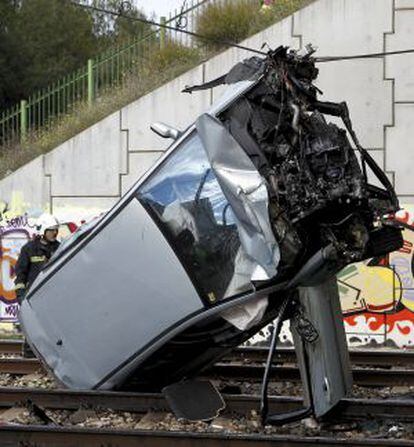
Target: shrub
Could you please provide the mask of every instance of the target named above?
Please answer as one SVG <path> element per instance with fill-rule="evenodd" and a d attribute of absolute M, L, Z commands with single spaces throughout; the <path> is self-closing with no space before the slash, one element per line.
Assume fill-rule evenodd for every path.
<path fill-rule="evenodd" d="M 292 14 L 296 11 L 306 6 L 315 0 L 275 0 L 274 4 L 269 8 L 265 10 L 262 10 L 260 14 L 255 16 L 255 20 L 252 21 L 251 25 L 250 34 L 253 34 L 262 30 L 266 28 L 288 16 Z"/>
<path fill-rule="evenodd" d="M 249 34 L 253 23 L 260 12 L 260 2 L 256 0 L 239 0 L 237 1 L 231 0 L 224 3 L 220 2 L 210 3 L 204 10 L 197 19 L 196 28 L 196 32 L 208 39 L 198 39 L 200 43 L 206 44 L 210 47 L 218 49 L 226 46 L 212 42 L 222 40 L 226 41 L 237 42 L 246 38 Z"/>
<path fill-rule="evenodd" d="M 206 37 L 206 39 L 198 38 L 199 43 L 205 45 L 214 50 L 226 48 L 226 44 L 214 43 L 216 41 L 238 42 L 288 16 L 303 7 L 315 0 L 276 0 L 272 6 L 266 9 L 262 8 L 260 0 L 227 0 L 224 2 L 219 0 L 208 5 L 197 19 L 196 28 L 196 32 L 201 35 Z"/>
<path fill-rule="evenodd" d="M 195 65 L 201 61 L 200 53 L 198 49 L 192 48 L 170 40 L 167 41 L 162 49 L 156 49 L 150 56 L 148 62 L 148 68 L 150 72 L 154 70 L 161 71 L 173 66 L 182 65 L 193 64 Z"/>
<path fill-rule="evenodd" d="M 96 100 L 92 108 L 85 101 L 74 105 L 69 113 L 47 123 L 38 131 L 29 132 L 24 142 L 17 141 L 6 146 L 0 147 L 0 180 L 17 169 L 40 155 L 48 152 L 110 114 L 139 98 L 194 67 L 195 59 L 184 59 L 190 55 L 184 52 L 180 53 L 179 60 L 161 68 L 167 59 L 167 54 L 172 57 L 173 51 L 160 51 L 164 58 L 154 51 L 155 61 L 149 61 L 138 71 L 125 77 L 123 84 L 117 87 L 113 87 L 100 95 Z M 193 57 L 199 53 L 191 53 Z"/>
<path fill-rule="evenodd" d="M 159 42 L 148 42 L 154 49 L 148 52 L 149 56 L 140 55 L 144 60 L 143 64 L 125 72 L 122 85 L 112 87 L 102 91 L 91 108 L 85 103 L 74 104 L 68 114 L 46 123 L 39 132 L 30 131 L 24 143 L 17 141 L 6 146 L 0 147 L 0 179 L 7 175 L 39 155 L 47 152 L 117 110 L 199 64 L 204 59 L 211 55 L 210 49 L 214 51 L 227 46 L 208 43 L 202 50 L 188 47 L 168 39 L 163 49 L 158 49 Z M 262 11 L 259 0 L 219 0 L 214 3 L 210 3 L 198 18 L 196 28 L 197 32 L 211 39 L 237 42 L 291 14 L 315 0 L 277 0 L 271 8 Z M 200 40 L 205 45 L 207 41 Z"/>

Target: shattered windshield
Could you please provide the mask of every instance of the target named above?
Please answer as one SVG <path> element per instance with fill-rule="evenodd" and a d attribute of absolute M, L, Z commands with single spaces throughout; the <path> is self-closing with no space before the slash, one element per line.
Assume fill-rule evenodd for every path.
<path fill-rule="evenodd" d="M 208 161 L 200 139 L 194 132 L 166 161 L 149 179 L 139 191 L 139 199 L 154 217 L 192 279 L 201 296 L 210 303 L 250 289 L 250 276 L 242 274 L 247 262 L 241 246 L 233 212 L 220 187 Z"/>

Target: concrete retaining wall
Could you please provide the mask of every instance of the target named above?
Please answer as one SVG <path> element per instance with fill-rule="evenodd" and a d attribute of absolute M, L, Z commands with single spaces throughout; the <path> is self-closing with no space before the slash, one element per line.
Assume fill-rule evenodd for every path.
<path fill-rule="evenodd" d="M 3 249 L 1 255 L 0 300 L 8 304 L 12 302 L 11 282 L 13 258 L 17 256 L 18 250 L 11 251 L 12 240 L 21 241 L 22 233 L 14 233 L 9 230 L 26 230 L 30 235 L 30 227 L 22 228 L 10 226 L 10 218 L 33 216 L 44 210 L 53 212 L 64 221 L 78 222 L 105 211 L 114 204 L 166 149 L 168 143 L 151 132 L 148 125 L 155 121 L 161 121 L 185 128 L 221 94 L 222 88 L 187 95 L 180 92 L 184 86 L 210 80 L 224 73 L 238 61 L 251 55 L 245 51 L 232 48 L 197 67 L 120 110 L 61 145 L 51 152 L 36 159 L 0 182 L 0 227 L 3 246 L 8 246 L 9 254 Z M 331 62 L 319 65 L 320 71 L 318 82 L 326 100 L 347 100 L 354 125 L 362 143 L 371 153 L 385 171 L 395 186 L 403 204 L 409 206 L 414 203 L 414 183 L 411 179 L 411 171 L 414 167 L 414 151 L 412 147 L 414 135 L 414 54 L 361 60 Z M 309 42 L 318 47 L 318 56 L 353 55 L 414 47 L 414 0 L 319 0 L 308 7 L 257 35 L 245 41 L 244 45 L 259 49 L 264 42 L 273 47 L 283 44 L 298 49 Z M 367 313 L 359 323 L 351 322 L 354 328 L 363 327 L 364 338 L 356 330 L 358 342 L 376 341 L 382 343 L 390 338 L 400 345 L 408 344 L 407 337 L 391 337 L 382 313 L 376 311 L 374 318 L 379 330 L 369 326 L 367 322 L 371 315 Z M 359 272 L 360 287 L 354 310 L 361 306 L 365 279 L 369 277 L 375 282 L 383 272 L 377 270 L 374 279 Z M 401 315 L 396 321 L 411 331 L 414 319 L 412 313 Z M 345 284 L 344 299 L 348 304 L 350 289 L 345 280 Z M 404 285 L 412 280 L 411 266 Z M 373 290 L 370 299 L 375 301 L 379 291 Z M 411 309 L 403 306 L 398 312 Z M 394 290 L 389 293 L 396 300 Z M 411 247 L 408 254 L 411 260 Z"/>

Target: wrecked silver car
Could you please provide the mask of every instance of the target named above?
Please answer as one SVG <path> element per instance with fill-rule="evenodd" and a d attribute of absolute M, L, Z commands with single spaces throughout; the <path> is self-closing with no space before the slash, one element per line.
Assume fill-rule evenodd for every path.
<path fill-rule="evenodd" d="M 317 417 L 325 416 L 346 395 L 351 385 L 346 345 L 335 275 L 347 264 L 387 253 L 402 247 L 401 229 L 386 217 L 399 210 L 398 199 L 388 179 L 369 154 L 360 145 L 351 124 L 346 103 L 319 102 L 317 88 L 312 84 L 318 73 L 310 50 L 301 54 L 281 46 L 263 58 L 254 57 L 236 65 L 227 75 L 204 85 L 186 88 L 188 92 L 227 83 L 223 98 L 183 133 L 162 125 L 153 127 L 159 133 L 176 139 L 166 154 L 108 213 L 61 247 L 33 284 L 21 308 L 21 319 L 26 337 L 39 358 L 63 385 L 79 389 L 127 389 L 131 383 L 145 390 L 163 390 L 178 405 L 185 386 L 197 388 L 192 378 L 275 320 L 262 394 L 262 416 L 264 423 L 280 423 L 313 413 Z M 306 396 L 304 409 L 293 414 L 269 415 L 267 407 L 268 373 L 281 323 L 290 318 Z M 341 117 L 355 147 L 351 146 L 346 131 L 329 122 L 326 115 Z"/>

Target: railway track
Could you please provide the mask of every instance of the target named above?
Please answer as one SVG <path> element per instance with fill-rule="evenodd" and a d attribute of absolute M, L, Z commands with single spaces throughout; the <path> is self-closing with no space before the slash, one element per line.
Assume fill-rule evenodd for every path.
<path fill-rule="evenodd" d="M 408 351 L 393 349 L 353 349 L 349 351 L 352 365 L 361 365 L 377 367 L 399 366 L 414 367 L 414 350 Z M 268 347 L 242 347 L 235 350 L 229 357 L 230 360 L 235 361 L 243 360 L 251 362 L 265 362 L 267 357 L 268 351 Z M 276 350 L 275 361 L 283 363 L 296 363 L 296 358 L 295 349 L 288 347 L 281 347 Z"/>
<path fill-rule="evenodd" d="M 369 350 L 363 349 L 354 349 L 350 351 L 352 365 L 381 366 L 385 367 L 389 366 L 414 367 L 414 350 L 410 351 L 405 351 L 393 349 L 373 349 Z M 265 362 L 268 352 L 268 347 L 240 347 L 227 357 L 232 361 Z M 0 354 L 22 355 L 22 340 L 0 340 Z M 276 350 L 275 361 L 283 363 L 296 363 L 296 357 L 294 349 L 289 347 L 281 347 Z"/>
<path fill-rule="evenodd" d="M 317 446 L 322 445 L 334 447 L 339 446 L 363 447 L 370 446 L 385 446 L 414 447 L 414 441 L 402 440 L 354 438 L 350 439 L 327 437 L 304 437 L 292 435 L 263 435 L 199 433 L 183 432 L 170 432 L 154 431 L 89 429 L 81 428 L 28 426 L 2 426 L 0 430 L 0 435 L 4 445 L 15 445 L 45 447 L 70 447 L 77 446 L 100 447 L 104 446 L 131 447 L 141 446 L 146 447 L 191 447 L 198 445 L 205 447 L 248 447 L 257 446 L 266 447 Z"/>
<path fill-rule="evenodd" d="M 141 393 L 119 392 L 58 390 L 46 390 L 35 388 L 12 388 L 0 387 L 0 409 L 4 410 L 30 401 L 43 408 L 58 410 L 77 410 L 81 408 L 109 408 L 115 411 L 145 413 L 149 411 L 170 411 L 167 403 L 161 393 Z M 341 419 L 352 420 L 373 417 L 383 419 L 394 419 L 398 417 L 398 421 L 414 422 L 414 399 L 372 399 L 348 398 L 341 401 L 339 409 Z M 223 395 L 226 405 L 226 413 L 242 415 L 246 416 L 253 410 L 258 410 L 260 403 L 259 395 Z M 269 412 L 285 412 L 303 407 L 303 398 L 286 396 L 269 396 Z"/>
<path fill-rule="evenodd" d="M 353 368 L 352 372 L 354 383 L 361 386 L 373 386 L 377 387 L 390 386 L 414 386 L 414 370 L 404 369 L 371 369 Z M 218 378 L 227 380 L 248 381 L 253 382 L 262 380 L 264 368 L 262 365 L 243 365 L 228 363 L 229 364 L 219 363 L 204 372 L 203 376 Z M 270 374 L 270 379 L 277 382 L 284 381 L 295 382 L 301 380 L 299 368 L 291 366 L 272 366 Z"/>
<path fill-rule="evenodd" d="M 1 445 L 48 446 L 71 446 L 78 445 L 99 446 L 128 446 L 161 447 L 165 446 L 186 447 L 199 443 L 205 447 L 295 446 L 314 446 L 318 445 L 363 447 L 368 446 L 387 446 L 414 447 L 414 440 L 388 439 L 377 434 L 371 439 L 362 432 L 348 438 L 331 432 L 316 436 L 273 433 L 269 435 L 259 432 L 254 434 L 221 432 L 169 431 L 129 429 L 120 430 L 116 428 L 106 429 L 85 428 L 67 425 L 58 426 L 20 425 L 7 425 L 0 425 Z M 158 412 L 168 412 L 169 408 L 162 394 L 148 393 L 80 391 L 0 387 L 0 413 L 9 409 L 33 403 L 42 409 L 75 412 L 83 408 L 121 412 L 143 415 L 149 411 Z M 351 351 L 354 379 L 357 384 L 376 386 L 414 385 L 414 370 L 398 368 L 414 366 L 414 353 L 387 350 L 381 351 L 361 351 Z M 393 423 L 414 424 L 414 399 L 372 399 L 350 398 L 341 401 L 336 421 L 348 421 L 379 420 Z M 206 371 L 205 376 L 252 382 L 261 380 L 267 348 L 248 347 L 239 349 L 224 360 Z M 224 416 L 246 418 L 254 411 L 258 411 L 260 404 L 258 395 L 223 395 L 227 405 Z M 271 377 L 275 381 L 295 381 L 300 379 L 299 372 L 295 365 L 295 355 L 292 349 L 280 348 L 277 352 L 276 362 L 280 364 L 272 369 Z M 0 358 L 0 372 L 21 375 L 43 372 L 41 365 L 37 359 L 9 358 Z M 277 413 L 286 412 L 304 406 L 300 397 L 273 396 L 269 401 L 269 411 Z M 0 353 L 19 356 L 22 351 L 21 341 L 0 341 Z M 362 365 L 376 366 L 381 369 L 361 368 Z"/>
<path fill-rule="evenodd" d="M 363 386 L 414 386 L 414 370 L 404 369 L 371 369 L 353 368 L 352 372 L 355 384 Z M 212 377 L 228 380 L 249 381 L 258 381 L 262 379 L 263 375 L 263 365 L 224 363 L 218 363 L 204 372 L 202 376 L 211 378 Z M 4 373 L 16 375 L 23 375 L 36 373 L 44 371 L 38 359 L 8 358 L 0 359 L 0 373 Z M 299 370 L 296 366 L 289 366 L 277 365 L 272 368 L 270 378 L 274 381 L 288 381 L 293 382 L 301 380 Z"/>
<path fill-rule="evenodd" d="M 0 354 L 6 354 L 21 355 L 22 353 L 23 344 L 21 340 L 17 339 L 0 339 Z"/>
<path fill-rule="evenodd" d="M 38 359 L 33 359 L 19 358 L 4 358 L 0 359 L 0 373 L 4 373 L 16 375 L 20 375 L 31 374 L 44 371 L 42 366 Z"/>
<path fill-rule="evenodd" d="M 0 434 L 2 445 L 47 446 L 72 446 L 76 445 L 99 446 L 130 446 L 141 445 L 145 447 L 182 446 L 192 446 L 198 442 L 205 447 L 249 447 L 253 445 L 268 446 L 314 446 L 319 444 L 333 446 L 414 446 L 414 441 L 379 439 L 370 439 L 362 436 L 349 439 L 339 436 L 320 436 L 316 437 L 274 434 L 270 436 L 259 433 L 251 434 L 176 432 L 166 431 L 156 431 L 78 428 L 69 426 L 0 425 Z M 168 411 L 168 406 L 161 394 L 124 393 L 114 392 L 83 392 L 63 390 L 16 389 L 0 388 L 0 411 L 19 404 L 28 400 L 45 409 L 76 411 L 81 408 L 110 408 L 115 411 L 125 411 L 144 414 L 148 411 Z M 344 399 L 341 403 L 341 419 L 359 420 L 368 418 L 395 419 L 410 422 L 414 421 L 414 401 L 398 400 Z M 242 396 L 224 395 L 227 406 L 226 413 L 244 416 L 250 414 L 252 409 L 259 409 L 259 396 Z M 272 397 L 269 402 L 271 413 L 291 410 L 303 405 L 302 399 L 289 397 Z"/>

